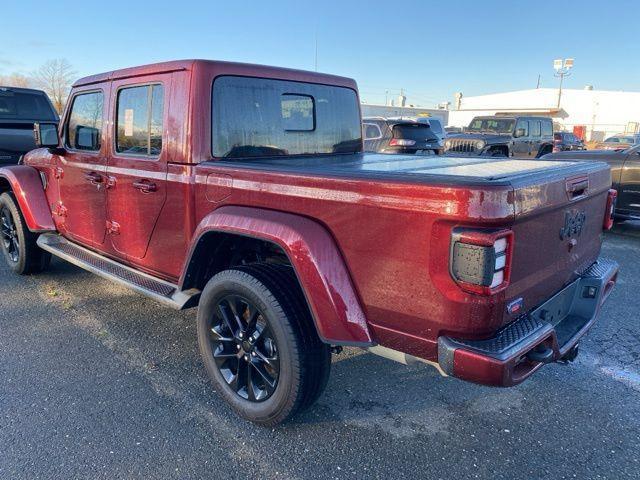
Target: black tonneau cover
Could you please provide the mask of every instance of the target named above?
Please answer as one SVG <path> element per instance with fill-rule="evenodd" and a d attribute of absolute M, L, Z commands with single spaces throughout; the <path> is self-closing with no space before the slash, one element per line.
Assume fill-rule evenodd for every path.
<path fill-rule="evenodd" d="M 295 156 L 243 159 L 219 160 L 223 164 L 238 168 L 262 169 L 312 175 L 364 178 L 397 181 L 406 181 L 422 183 L 511 185 L 514 180 L 551 174 L 570 174 L 607 169 L 607 163 L 535 160 L 522 160 L 503 158 L 477 157 L 460 157 L 424 155 L 367 154 L 316 156 Z"/>

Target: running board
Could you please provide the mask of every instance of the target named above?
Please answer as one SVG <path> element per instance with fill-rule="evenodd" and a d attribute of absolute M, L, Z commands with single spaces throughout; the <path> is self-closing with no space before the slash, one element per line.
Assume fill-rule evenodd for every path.
<path fill-rule="evenodd" d="M 165 305 L 180 310 L 196 306 L 201 292 L 195 288 L 185 291 L 179 291 L 178 286 L 138 271 L 71 242 L 58 234 L 44 233 L 38 237 L 37 243 L 40 248 L 77 266 L 105 278 L 130 288 Z"/>

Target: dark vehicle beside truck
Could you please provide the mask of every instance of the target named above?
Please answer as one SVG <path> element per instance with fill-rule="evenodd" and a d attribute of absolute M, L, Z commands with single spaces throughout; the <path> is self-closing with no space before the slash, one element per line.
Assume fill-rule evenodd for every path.
<path fill-rule="evenodd" d="M 551 119 L 544 117 L 522 116 L 513 117 L 499 116 L 489 116 L 485 117 L 475 117 L 462 134 L 450 134 L 444 144 L 445 154 L 458 155 L 504 157 L 523 159 L 538 158 L 545 154 L 553 152 L 553 124 Z"/>
<path fill-rule="evenodd" d="M 554 132 L 553 148 L 552 153 L 564 151 L 582 151 L 587 149 L 583 141 L 574 134 L 570 132 Z"/>
<path fill-rule="evenodd" d="M 363 129 L 364 151 L 369 152 L 404 154 L 413 154 L 419 152 L 438 154 L 442 152 L 442 143 L 437 133 L 433 131 L 429 122 L 403 118 L 364 117 L 363 122 Z"/>
<path fill-rule="evenodd" d="M 640 219 L 640 144 L 630 148 L 619 150 L 590 150 L 578 152 L 560 152 L 545 156 L 544 160 L 558 160 L 602 162 L 608 163 L 611 169 L 612 186 L 617 192 L 617 197 L 614 216 L 618 220 Z"/>
<path fill-rule="evenodd" d="M 58 122 L 58 116 L 49 98 L 43 91 L 31 89 L 0 86 L 0 165 L 17 164 L 21 156 L 35 148 L 33 128 L 35 122 Z"/>
<path fill-rule="evenodd" d="M 444 374 L 487 385 L 510 386 L 523 381 L 547 363 L 575 358 L 579 340 L 593 324 L 617 279 L 618 264 L 600 257 L 602 232 L 611 226 L 610 209 L 615 198 L 607 164 L 459 157 L 364 154 L 357 86 L 352 79 L 316 73 L 237 63 L 196 60 L 161 63 L 85 77 L 74 84 L 59 130 L 54 123 L 35 124 L 39 148 L 25 155 L 25 164 L 0 168 L 0 244 L 7 266 L 17 274 L 42 272 L 52 254 L 179 310 L 198 306 L 197 333 L 202 359 L 217 392 L 243 417 L 263 425 L 275 425 L 314 403 L 326 386 L 331 366 L 330 355 L 345 345 L 364 348 L 391 359 L 428 362 Z"/>

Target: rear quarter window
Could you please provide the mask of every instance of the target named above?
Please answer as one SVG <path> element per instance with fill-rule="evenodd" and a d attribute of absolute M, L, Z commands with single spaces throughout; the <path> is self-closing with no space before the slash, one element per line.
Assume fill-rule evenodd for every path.
<path fill-rule="evenodd" d="M 353 153 L 362 151 L 362 132 L 359 107 L 356 92 L 348 88 L 290 81 L 234 76 L 220 76 L 214 80 L 212 89 L 212 155 L 218 158 L 232 158 L 313 154 Z"/>

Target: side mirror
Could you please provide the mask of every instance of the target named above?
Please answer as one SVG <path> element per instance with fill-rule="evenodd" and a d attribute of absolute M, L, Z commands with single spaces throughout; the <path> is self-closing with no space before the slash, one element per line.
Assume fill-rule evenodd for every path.
<path fill-rule="evenodd" d="M 54 123 L 36 122 L 34 124 L 34 134 L 35 144 L 37 148 L 57 148 L 59 144 L 58 135 L 57 124 Z"/>
<path fill-rule="evenodd" d="M 100 149 L 100 131 L 96 128 L 79 125 L 76 128 L 76 133 L 75 148 L 82 150 L 89 150 L 96 151 Z"/>
<path fill-rule="evenodd" d="M 526 136 L 526 133 L 524 128 L 520 128 L 516 129 L 514 137 L 517 138 L 523 137 Z"/>

